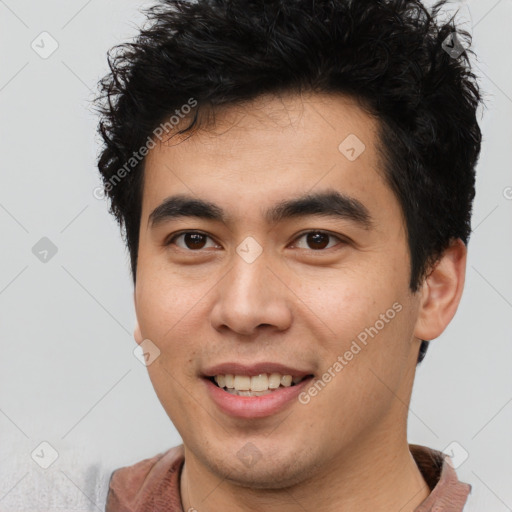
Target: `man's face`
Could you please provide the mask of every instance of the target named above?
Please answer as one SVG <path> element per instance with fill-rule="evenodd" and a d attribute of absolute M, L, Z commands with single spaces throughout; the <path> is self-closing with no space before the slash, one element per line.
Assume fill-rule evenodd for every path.
<path fill-rule="evenodd" d="M 153 341 L 161 355 L 147 368 L 159 399 L 184 441 L 189 461 L 240 484 L 268 487 L 297 483 L 316 473 L 340 466 L 358 451 L 375 450 L 403 434 L 419 341 L 414 335 L 419 305 L 418 296 L 409 293 L 410 261 L 402 213 L 397 199 L 383 179 L 376 151 L 376 122 L 347 97 L 330 95 L 263 97 L 249 104 L 217 113 L 215 129 L 201 130 L 179 143 L 177 137 L 152 149 L 146 161 L 135 298 L 136 311 L 143 338 Z M 207 378 L 215 374 L 235 374 L 233 381 L 243 388 L 258 373 L 312 376 L 294 386 L 285 386 L 258 397 L 237 396 L 218 387 Z M 338 193 L 342 200 L 328 205 L 331 213 L 317 214 L 310 208 L 276 210 L 281 203 L 326 193 Z M 188 208 L 186 214 L 175 204 L 150 214 L 167 199 L 179 195 L 216 206 L 208 219 L 201 215 L 202 208 Z M 267 385 L 264 377 L 252 381 L 253 387 Z"/>

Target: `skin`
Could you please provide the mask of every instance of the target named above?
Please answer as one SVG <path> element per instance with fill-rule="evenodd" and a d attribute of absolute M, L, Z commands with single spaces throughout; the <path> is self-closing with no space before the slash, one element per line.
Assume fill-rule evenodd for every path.
<path fill-rule="evenodd" d="M 151 149 L 146 159 L 137 274 L 134 296 L 138 324 L 134 332 L 137 343 L 149 338 L 162 352 L 147 371 L 160 401 L 184 441 L 185 461 L 180 483 L 183 508 L 203 512 L 225 510 L 250 511 L 413 511 L 430 493 L 408 449 L 406 425 L 420 339 L 432 340 L 441 334 L 457 310 L 464 284 L 467 251 L 460 239 L 452 243 L 415 295 L 408 289 L 410 261 L 402 209 L 385 181 L 377 154 L 377 121 L 364 112 L 353 99 L 336 94 L 314 94 L 304 95 L 263 96 L 241 106 L 227 108 L 217 113 L 214 126 Z M 250 420 L 233 418 L 221 412 L 207 395 L 199 375 L 205 366 L 230 361 L 273 361 L 308 370 L 319 378 L 346 351 L 359 333 L 376 322 L 396 302 L 404 308 L 307 404 L 295 402 L 273 416 Z M 349 220 L 310 216 L 268 225 L 261 212 L 281 200 L 332 188 L 360 200 L 375 219 L 370 231 Z M 180 192 L 220 205 L 232 217 L 228 223 L 191 218 L 174 219 L 151 228 L 148 216 L 164 199 Z M 235 249 L 248 235 L 255 238 L 264 251 L 251 265 L 242 259 Z M 337 148 L 349 134 L 355 134 L 367 147 L 357 159 L 351 162 Z M 181 238 L 165 246 L 171 234 L 184 230 L 198 230 L 208 235 L 201 250 Z M 314 251 L 303 231 L 329 231 L 328 248 Z M 262 456 L 249 468 L 236 455 L 250 441 Z"/>

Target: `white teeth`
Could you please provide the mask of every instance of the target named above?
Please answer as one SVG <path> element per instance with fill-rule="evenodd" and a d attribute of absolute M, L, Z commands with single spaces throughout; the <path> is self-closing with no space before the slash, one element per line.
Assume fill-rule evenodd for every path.
<path fill-rule="evenodd" d="M 236 375 L 234 378 L 234 388 L 239 391 L 247 391 L 251 389 L 251 377 L 247 376 Z"/>
<path fill-rule="evenodd" d="M 253 391 L 264 391 L 268 389 L 268 378 L 266 374 L 259 374 L 261 375 L 251 377 L 250 389 Z"/>
<path fill-rule="evenodd" d="M 252 391 L 250 392 L 250 396 L 260 396 L 271 393 L 271 391 L 269 390 L 266 390 L 262 391 Z"/>
<path fill-rule="evenodd" d="M 252 397 L 256 396 L 260 396 L 274 392 L 272 390 L 260 391 L 240 391 L 233 389 L 229 388 L 225 390 L 231 394 L 239 396 L 248 396 Z"/>
<path fill-rule="evenodd" d="M 214 379 L 220 388 L 224 388 L 229 391 L 234 390 L 241 396 L 259 396 L 277 389 L 281 386 L 288 387 L 294 384 L 298 384 L 305 377 L 293 377 L 290 375 L 282 375 L 278 373 L 272 373 L 270 374 L 260 374 L 256 376 L 237 375 L 229 374 L 215 376 Z"/>
<path fill-rule="evenodd" d="M 281 378 L 281 385 L 288 387 L 291 385 L 292 381 L 292 376 L 290 375 L 283 375 Z"/>
<path fill-rule="evenodd" d="M 273 373 L 269 375 L 269 380 L 268 387 L 271 389 L 276 389 L 280 386 L 281 380 L 281 375 L 277 373 Z"/>
<path fill-rule="evenodd" d="M 251 396 L 251 391 L 241 390 L 236 390 L 235 388 L 235 393 L 239 396 Z"/>

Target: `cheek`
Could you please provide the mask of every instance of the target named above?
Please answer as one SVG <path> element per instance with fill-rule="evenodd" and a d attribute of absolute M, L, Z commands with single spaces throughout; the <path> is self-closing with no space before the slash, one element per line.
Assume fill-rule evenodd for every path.
<path fill-rule="evenodd" d="M 207 283 L 203 276 L 196 275 L 189 270 L 184 276 L 170 266 L 163 255 L 141 252 L 138 267 L 136 290 L 136 302 L 137 316 L 143 335 L 148 337 L 152 336 L 157 340 L 163 342 L 172 336 L 173 331 L 180 328 L 180 324 L 187 322 L 187 317 L 194 307 L 200 306 L 201 299 L 208 291 Z"/>
<path fill-rule="evenodd" d="M 335 334 L 343 338 L 355 334 L 354 329 L 363 329 L 378 320 L 380 313 L 385 313 L 397 299 L 399 292 L 395 282 L 394 286 L 384 282 L 369 272 L 349 272 L 338 269 L 321 277 L 321 285 L 318 277 L 310 279 L 306 277 L 302 280 L 299 296 L 309 305 L 313 313 L 318 314 L 319 318 L 327 324 Z"/>
<path fill-rule="evenodd" d="M 201 297 L 205 294 L 192 285 L 186 288 L 175 281 L 169 273 L 150 276 L 146 272 L 137 283 L 137 315 L 143 337 L 151 340 L 160 350 L 159 356 L 147 369 L 154 388 L 161 402 L 173 421 L 180 421 L 178 410 L 194 410 L 188 393 L 183 391 L 195 378 L 193 361 L 198 357 L 198 345 L 202 337 L 197 335 L 199 328 L 197 321 L 201 311 Z"/>
<path fill-rule="evenodd" d="M 344 364 L 343 374 L 350 375 L 350 381 L 355 383 L 360 379 L 376 379 L 369 370 L 371 369 L 395 383 L 401 371 L 395 372 L 392 368 L 401 367 L 407 359 L 410 348 L 410 341 L 413 328 L 412 313 L 406 282 L 403 276 L 397 276 L 391 273 L 383 274 L 369 271 L 358 273 L 334 273 L 328 278 L 323 280 L 321 286 L 314 285 L 308 281 L 303 282 L 301 288 L 301 297 L 308 297 L 307 303 L 319 328 L 325 330 L 324 326 L 328 327 L 327 338 L 316 340 L 320 343 L 319 352 L 326 368 L 330 367 L 340 355 L 348 362 Z M 362 389 L 368 389 L 369 381 L 365 383 Z"/>

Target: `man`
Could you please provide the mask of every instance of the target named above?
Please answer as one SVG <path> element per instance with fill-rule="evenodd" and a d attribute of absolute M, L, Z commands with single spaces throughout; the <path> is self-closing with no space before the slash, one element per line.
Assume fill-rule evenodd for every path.
<path fill-rule="evenodd" d="M 441 2 L 428 11 L 418 0 L 285 0 L 265 2 L 167 0 L 148 10 L 149 24 L 134 43 L 120 46 L 110 60 L 111 72 L 102 82 L 100 130 L 106 142 L 98 163 L 113 212 L 123 227 L 131 258 L 137 325 L 134 336 L 144 353 L 149 375 L 159 399 L 182 438 L 184 444 L 112 473 L 106 511 L 121 511 L 403 511 L 462 511 L 471 486 L 459 481 L 449 459 L 439 451 L 407 443 L 407 413 L 417 364 L 424 358 L 428 342 L 439 336 L 454 316 L 463 291 L 475 173 L 482 137 L 474 114 L 481 98 L 461 37 L 452 22 L 439 22 Z"/>

